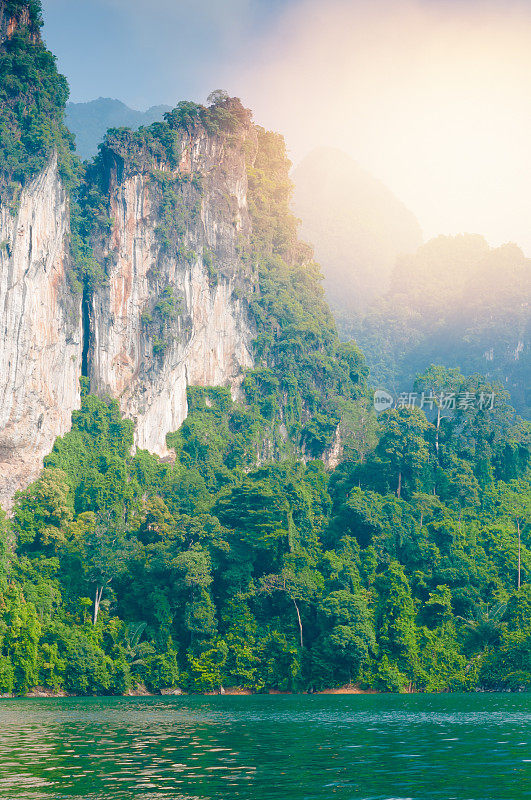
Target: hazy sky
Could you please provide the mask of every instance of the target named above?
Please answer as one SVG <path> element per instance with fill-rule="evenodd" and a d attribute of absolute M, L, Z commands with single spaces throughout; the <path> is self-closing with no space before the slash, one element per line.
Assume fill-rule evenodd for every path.
<path fill-rule="evenodd" d="M 531 4 L 530 0 L 211 0 L 44 0 L 45 38 L 70 82 L 73 101 L 105 96 L 117 97 L 137 109 L 187 98 L 203 101 L 212 88 L 225 88 L 252 108 L 258 122 L 284 133 L 295 162 L 316 145 L 340 146 L 393 190 L 417 216 L 427 236 L 467 231 L 484 234 L 493 244 L 516 240 L 531 256 Z"/>

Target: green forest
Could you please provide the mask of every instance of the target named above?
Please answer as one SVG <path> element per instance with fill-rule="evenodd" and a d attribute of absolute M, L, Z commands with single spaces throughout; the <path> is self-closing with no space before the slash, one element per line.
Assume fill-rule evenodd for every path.
<path fill-rule="evenodd" d="M 290 212 L 289 163 L 281 136 L 256 127 L 257 151 L 248 164 L 249 204 L 253 230 L 250 246 L 242 252 L 242 271 L 252 264 L 258 279 L 250 309 L 256 325 L 255 368 L 245 375 L 243 401 L 234 403 L 228 388 L 188 388 L 189 415 L 180 429 L 168 435 L 173 463 L 133 448 L 133 422 L 121 417 L 117 400 L 91 396 L 86 378 L 82 378 L 82 407 L 73 414 L 71 431 L 56 441 L 39 478 L 16 497 L 12 514 L 0 517 L 0 693 L 25 694 L 37 686 L 74 694 L 125 694 L 141 684 L 151 692 L 177 687 L 187 692 L 216 692 L 225 687 L 264 691 L 312 692 L 348 684 L 379 691 L 423 691 L 518 690 L 531 684 L 531 425 L 517 416 L 504 389 L 479 375 L 427 363 L 416 375 L 416 389 L 433 397 L 428 411 L 406 407 L 375 414 L 364 355 L 354 342 L 340 343 L 309 248 L 297 240 L 297 222 Z M 8 184 L 23 185 L 49 157 L 53 143 L 71 153 L 61 124 L 66 95 L 51 57 L 29 29 L 22 29 L 2 55 L 1 70 L 25 71 L 45 87 L 42 105 L 29 93 L 25 107 L 14 79 L 9 101 L 2 101 L 2 136 L 13 145 L 1 170 Z M 239 102 L 220 94 L 209 108 L 182 102 L 165 120 L 135 134 L 111 132 L 122 144 L 172 149 L 181 127 L 205 126 L 210 135 L 231 138 L 247 118 Z M 105 198 L 92 183 L 99 161 L 81 168 L 68 156 L 65 175 L 75 175 L 73 275 L 88 293 L 96 280 L 105 280 L 104 265 L 95 264 L 91 247 L 94 217 L 104 216 Z M 442 409 L 436 397 L 449 390 L 467 401 Z M 343 457 L 335 468 L 328 468 L 328 454 L 340 437 Z M 495 393 L 492 409 L 472 400 Z"/>
<path fill-rule="evenodd" d="M 227 389 L 190 389 L 190 415 L 180 430 L 170 438 L 178 458 L 171 465 L 142 450 L 131 456 L 132 422 L 121 419 L 116 401 L 103 401 L 87 394 L 68 434 L 58 439 L 39 479 L 18 496 L 12 520 L 2 520 L 1 580 L 2 592 L 0 690 L 21 693 L 39 685 L 81 694 L 122 693 L 141 682 L 151 691 L 177 686 L 186 691 L 214 691 L 231 685 L 256 690 L 312 691 L 352 683 L 383 691 L 436 691 L 493 688 L 517 689 L 530 683 L 531 626 L 530 541 L 531 498 L 529 425 L 512 421 L 509 407 L 441 419 L 438 430 L 418 408 L 384 412 L 371 432 L 375 446 L 329 472 L 320 460 L 286 460 L 250 467 L 250 452 L 262 421 L 259 407 L 234 405 Z"/>

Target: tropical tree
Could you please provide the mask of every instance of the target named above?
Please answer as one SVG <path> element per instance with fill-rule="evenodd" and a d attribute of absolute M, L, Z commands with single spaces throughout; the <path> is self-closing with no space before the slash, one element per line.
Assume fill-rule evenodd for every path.
<path fill-rule="evenodd" d="M 401 408 L 384 412 L 381 416 L 382 434 L 375 452 L 379 457 L 390 478 L 393 477 L 397 497 L 400 498 L 404 487 L 408 495 L 420 489 L 427 481 L 427 470 L 429 463 L 429 450 L 426 437 L 432 426 L 427 420 L 423 412 L 416 408 Z"/>
<path fill-rule="evenodd" d="M 461 618 L 464 623 L 464 628 L 466 639 L 466 645 L 470 653 L 474 654 L 481 653 L 490 648 L 494 648 L 499 644 L 503 630 L 503 624 L 502 620 L 507 608 L 507 604 L 503 603 L 499 603 L 489 607 L 489 604 L 482 604 L 476 610 L 475 615 L 471 618 L 465 619 Z"/>
<path fill-rule="evenodd" d="M 510 518 L 516 527 L 517 531 L 517 546 L 518 560 L 517 589 L 519 590 L 521 586 L 521 539 L 522 531 L 528 529 L 531 524 L 531 491 L 524 481 L 514 480 L 501 488 L 500 504 L 502 512 Z"/>
<path fill-rule="evenodd" d="M 73 544 L 79 553 L 83 563 L 87 580 L 94 588 L 93 624 L 96 625 L 104 592 L 126 569 L 128 563 L 134 556 L 138 548 L 138 542 L 135 538 L 128 535 L 128 531 L 123 519 L 117 518 L 109 512 L 105 512 L 93 518 L 93 524 L 87 525 L 81 537 Z"/>

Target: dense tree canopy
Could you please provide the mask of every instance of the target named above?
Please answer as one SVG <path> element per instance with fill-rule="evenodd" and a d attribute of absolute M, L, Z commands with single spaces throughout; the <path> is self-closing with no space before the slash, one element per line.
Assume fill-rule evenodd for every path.
<path fill-rule="evenodd" d="M 531 472 L 528 425 L 470 419 L 476 447 L 467 450 L 462 420 L 444 419 L 439 448 L 435 450 L 434 426 L 421 412 L 405 409 L 383 413 L 377 424 L 376 445 L 363 460 L 352 457 L 330 474 L 321 461 L 273 460 L 257 466 L 253 426 L 244 424 L 248 408 L 233 403 L 225 389 L 191 389 L 189 418 L 170 440 L 176 452 L 176 463 L 163 462 L 143 450 L 131 455 L 132 423 L 121 419 L 116 403 L 85 396 L 70 433 L 57 440 L 40 478 L 18 496 L 12 518 L 0 524 L 2 599 L 0 682 L 2 691 L 24 692 L 38 683 L 78 693 L 121 693 L 139 681 L 154 690 L 177 685 L 189 691 L 211 691 L 228 684 L 254 689 L 311 690 L 358 681 L 363 686 L 392 691 L 466 689 L 478 686 L 517 688 L 530 683 Z"/>
<path fill-rule="evenodd" d="M 73 152 L 73 140 L 63 121 L 69 91 L 66 79 L 57 72 L 55 57 L 47 50 L 39 35 L 42 22 L 40 2 L 22 2 L 18 0 L 2 2 L 5 28 L 3 40 L 0 44 L 0 196 L 3 201 L 16 200 L 20 187 L 37 175 L 48 162 L 52 153 L 56 151 L 63 178 L 72 185 L 77 168 Z"/>

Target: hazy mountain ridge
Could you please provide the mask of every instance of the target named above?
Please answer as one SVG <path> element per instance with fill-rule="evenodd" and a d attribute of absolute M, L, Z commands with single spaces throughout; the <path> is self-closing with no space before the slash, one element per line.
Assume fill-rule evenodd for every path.
<path fill-rule="evenodd" d="M 322 269 L 327 297 L 336 315 L 364 308 L 370 301 L 388 288 L 393 268 L 399 255 L 416 251 L 422 240 L 422 231 L 416 218 L 386 186 L 363 169 L 347 154 L 335 148 L 322 147 L 314 150 L 297 165 L 292 174 L 294 184 L 293 207 L 295 214 L 302 220 L 301 237 L 313 244 L 316 258 Z"/>
<path fill-rule="evenodd" d="M 529 417 L 531 410 L 531 262 L 516 245 L 510 244 L 491 249 L 482 236 L 462 235 L 453 237 L 441 236 L 426 243 L 413 255 L 399 259 L 392 276 L 392 288 L 361 314 L 341 317 L 340 326 L 343 336 L 355 338 L 366 355 L 374 382 L 396 392 L 411 391 L 417 374 L 431 363 L 460 368 L 466 374 L 479 372 L 509 391 L 513 402 L 519 413 Z"/>
<path fill-rule="evenodd" d="M 68 128 L 75 136 L 77 152 L 83 160 L 90 158 L 96 154 L 98 147 L 108 129 L 120 127 L 128 127 L 134 129 L 162 120 L 164 113 L 171 110 L 171 106 L 161 105 L 152 106 L 145 111 L 140 111 L 129 107 L 119 100 L 101 97 L 91 101 L 75 103 L 70 101 L 66 107 L 65 121 Z"/>
<path fill-rule="evenodd" d="M 492 249 L 481 235 L 440 236 L 420 246 L 420 229 L 412 214 L 378 181 L 359 168 L 349 156 L 337 150 L 322 147 L 308 155 L 292 173 L 295 184 L 293 208 L 302 221 L 302 235 L 313 244 L 324 278 L 324 284 L 343 339 L 355 338 L 367 358 L 373 383 L 396 392 L 412 390 L 416 375 L 432 363 L 458 367 L 466 374 L 478 372 L 508 389 L 519 413 L 531 416 L 531 264 L 515 244 Z"/>

